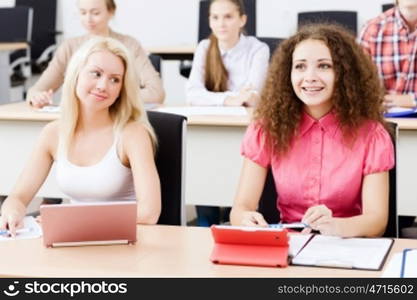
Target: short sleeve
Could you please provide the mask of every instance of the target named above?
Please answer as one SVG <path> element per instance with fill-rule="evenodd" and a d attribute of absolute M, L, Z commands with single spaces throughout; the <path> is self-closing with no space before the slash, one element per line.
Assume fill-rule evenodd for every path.
<path fill-rule="evenodd" d="M 384 172 L 389 170 L 394 167 L 394 149 L 391 137 L 390 135 L 382 125 L 378 123 L 375 128 L 369 136 L 367 148 L 365 156 L 364 168 L 363 171 L 364 175 L 375 173 Z"/>
<path fill-rule="evenodd" d="M 247 129 L 241 145 L 241 154 L 245 157 L 265 168 L 269 167 L 271 160 L 271 152 L 270 148 L 266 143 L 266 139 L 265 134 L 262 128 L 259 123 L 254 122 L 249 125 Z"/>

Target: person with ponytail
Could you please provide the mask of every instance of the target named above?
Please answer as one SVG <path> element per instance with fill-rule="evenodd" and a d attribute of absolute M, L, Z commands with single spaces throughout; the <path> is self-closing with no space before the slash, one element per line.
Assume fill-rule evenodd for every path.
<path fill-rule="evenodd" d="M 192 69 L 186 87 L 187 102 L 192 105 L 213 106 L 254 106 L 258 99 L 265 80 L 270 55 L 268 46 L 254 37 L 246 36 L 243 31 L 247 18 L 242 0 L 212 0 L 209 9 L 209 25 L 212 31 L 210 37 L 200 42 L 195 52 Z"/>

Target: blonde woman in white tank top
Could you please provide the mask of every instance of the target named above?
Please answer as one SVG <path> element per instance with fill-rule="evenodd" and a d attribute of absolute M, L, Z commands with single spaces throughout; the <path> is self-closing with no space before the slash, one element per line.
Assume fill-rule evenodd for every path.
<path fill-rule="evenodd" d="M 57 177 L 60 188 L 73 201 L 99 201 L 136 199 L 138 202 L 137 223 L 155 224 L 159 218 L 161 207 L 159 179 L 154 161 L 155 135 L 148 121 L 142 103 L 135 73 L 129 51 L 119 42 L 110 38 L 95 38 L 83 45 L 73 56 L 66 71 L 61 108 L 61 119 L 45 126 L 29 161 L 22 173 L 14 189 L 3 205 L 0 223 L 0 229 L 9 228 L 12 234 L 21 223 L 29 203 L 34 197 L 46 178 L 54 162 L 57 162 Z"/>

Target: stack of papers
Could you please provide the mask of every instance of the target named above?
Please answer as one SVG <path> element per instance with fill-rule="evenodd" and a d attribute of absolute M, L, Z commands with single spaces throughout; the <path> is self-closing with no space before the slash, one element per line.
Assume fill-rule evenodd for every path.
<path fill-rule="evenodd" d="M 182 115 L 187 116 L 208 115 L 225 116 L 223 115 L 232 116 L 243 116 L 247 115 L 247 110 L 243 107 L 217 107 L 192 106 L 188 107 L 164 107 L 156 109 L 156 111 L 164 112 Z"/>
<path fill-rule="evenodd" d="M 24 226 L 23 227 L 23 228 L 18 229 L 16 233 L 16 237 L 12 237 L 6 232 L 0 234 L 0 241 L 5 241 L 13 239 L 29 239 L 38 238 L 42 236 L 42 231 L 40 226 L 36 221 L 34 217 L 30 216 L 26 216 L 23 221 Z"/>
<path fill-rule="evenodd" d="M 417 249 L 405 249 L 405 250 L 392 256 L 392 257 L 382 275 L 382 277 L 387 278 L 396 278 L 400 277 L 407 278 L 417 278 Z"/>
<path fill-rule="evenodd" d="M 37 111 L 40 112 L 55 113 L 61 112 L 60 111 L 60 106 L 54 105 L 48 105 L 41 108 L 35 110 Z"/>

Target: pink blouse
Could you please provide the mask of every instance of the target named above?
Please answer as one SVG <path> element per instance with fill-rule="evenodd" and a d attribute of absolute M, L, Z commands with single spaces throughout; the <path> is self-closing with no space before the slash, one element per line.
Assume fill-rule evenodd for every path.
<path fill-rule="evenodd" d="M 334 217 L 349 217 L 362 214 L 361 188 L 364 175 L 387 171 L 394 166 L 394 150 L 390 135 L 379 122 L 367 121 L 359 130 L 356 139 L 352 145 L 346 144 L 334 113 L 330 112 L 318 121 L 310 117 L 307 113 L 303 113 L 298 133 L 291 144 L 290 149 L 283 157 L 272 152 L 270 147 L 265 146 L 264 131 L 258 123 L 252 123 L 248 128 L 241 146 L 242 155 L 265 168 L 271 166 L 277 192 L 279 196 L 277 200 L 277 207 L 281 214 L 281 222 L 299 222 L 308 208 L 315 205 L 323 204 L 332 210 Z"/>

